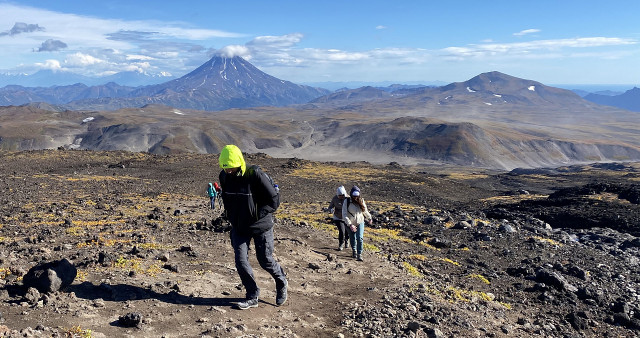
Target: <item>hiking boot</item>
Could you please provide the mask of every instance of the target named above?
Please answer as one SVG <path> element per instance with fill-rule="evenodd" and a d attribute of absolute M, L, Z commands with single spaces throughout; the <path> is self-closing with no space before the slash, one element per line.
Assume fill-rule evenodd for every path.
<path fill-rule="evenodd" d="M 358 254 L 357 257 L 357 261 L 363 261 L 362 255 L 360 254 Z"/>
<path fill-rule="evenodd" d="M 352 258 L 356 258 L 357 256 L 355 249 L 353 252 L 352 250 Z"/>
<path fill-rule="evenodd" d="M 248 299 L 242 302 L 240 302 L 236 303 L 236 307 L 241 310 L 245 310 L 251 308 L 258 307 L 258 299 L 256 298 L 252 298 L 254 299 Z"/>
<path fill-rule="evenodd" d="M 276 301 L 276 305 L 279 306 L 283 305 L 286 302 L 288 294 L 287 296 L 287 293 L 288 281 L 285 281 L 285 282 L 284 286 L 278 289 L 277 288 Z"/>
<path fill-rule="evenodd" d="M 341 243 L 338 248 L 338 251 L 342 251 L 344 248 L 344 247 Z"/>

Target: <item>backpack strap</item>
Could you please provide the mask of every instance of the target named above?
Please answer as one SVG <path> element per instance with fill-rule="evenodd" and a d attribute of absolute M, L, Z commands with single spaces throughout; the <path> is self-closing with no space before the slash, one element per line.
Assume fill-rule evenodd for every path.
<path fill-rule="evenodd" d="M 349 207 L 351 202 L 351 198 L 349 197 L 346 198 L 347 202 L 347 211 L 351 216 L 355 218 L 355 215 L 349 211 Z"/>

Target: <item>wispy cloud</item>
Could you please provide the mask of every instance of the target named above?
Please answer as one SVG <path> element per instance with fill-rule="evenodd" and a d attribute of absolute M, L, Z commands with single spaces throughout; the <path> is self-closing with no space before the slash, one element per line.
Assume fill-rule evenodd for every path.
<path fill-rule="evenodd" d="M 540 29 L 528 29 L 518 32 L 512 34 L 515 36 L 522 36 L 530 34 L 537 33 L 541 31 Z"/>
<path fill-rule="evenodd" d="M 388 27 L 383 25 L 380 25 L 376 26 L 376 29 L 379 30 L 383 30 L 388 28 Z"/>
<path fill-rule="evenodd" d="M 286 49 L 290 48 L 298 44 L 302 40 L 303 36 L 301 33 L 294 33 L 281 36 L 260 36 L 255 38 L 246 44 L 246 46 L 254 50 L 263 50 Z"/>
<path fill-rule="evenodd" d="M 590 48 L 612 46 L 638 45 L 638 41 L 634 39 L 622 38 L 594 37 L 588 38 L 561 39 L 551 40 L 540 40 L 527 42 L 509 43 L 501 44 L 497 43 L 474 45 L 463 47 L 449 47 L 442 50 L 447 55 L 457 57 L 469 57 L 488 56 L 529 54 L 542 51 L 556 51 L 565 48 Z"/>
<path fill-rule="evenodd" d="M 434 50 L 414 48 L 382 48 L 359 52 L 344 50 L 308 48 L 296 47 L 303 38 L 301 34 L 290 34 L 292 35 L 258 37 L 244 45 L 225 46 L 216 52 L 229 57 L 237 55 L 256 62 L 259 66 L 311 66 L 319 64 L 364 62 L 372 64 L 378 62 L 389 62 L 397 64 L 420 64 L 439 59 L 446 60 L 460 60 L 483 57 L 488 58 L 495 58 L 521 56 L 545 58 L 578 55 L 574 53 L 560 53 L 561 50 L 580 48 L 584 49 L 602 47 L 635 45 L 639 43 L 636 39 L 601 37 L 577 38 L 570 39 L 540 40 L 512 43 L 488 43 L 463 46 L 455 46 Z"/>

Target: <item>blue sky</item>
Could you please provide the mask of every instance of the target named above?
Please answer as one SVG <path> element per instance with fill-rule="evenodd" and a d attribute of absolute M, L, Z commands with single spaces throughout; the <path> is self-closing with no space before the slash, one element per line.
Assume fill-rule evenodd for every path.
<path fill-rule="evenodd" d="M 262 70 L 281 79 L 302 83 L 359 81 L 364 82 L 448 82 L 465 81 L 481 73 L 496 70 L 507 74 L 548 84 L 640 84 L 640 1 L 576 1 L 572 0 L 508 1 L 380 1 L 376 0 L 274 1 L 151 1 L 145 0 L 65 1 L 0 1 L 0 73 L 32 73 L 41 69 L 72 72 L 90 76 L 101 76 L 129 70 L 155 74 L 183 75 L 205 62 L 215 54 L 240 55 Z"/>

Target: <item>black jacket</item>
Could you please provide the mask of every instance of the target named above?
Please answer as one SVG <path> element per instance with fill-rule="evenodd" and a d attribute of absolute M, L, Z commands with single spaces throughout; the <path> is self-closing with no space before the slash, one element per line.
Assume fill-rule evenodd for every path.
<path fill-rule="evenodd" d="M 249 166 L 246 170 L 243 176 L 231 175 L 227 174 L 223 169 L 220 173 L 219 178 L 222 190 L 222 198 L 227 215 L 229 221 L 234 228 L 245 234 L 258 234 L 266 231 L 272 228 L 274 224 L 273 219 L 273 215 L 279 204 L 279 196 L 274 187 L 271 179 L 257 166 Z"/>

